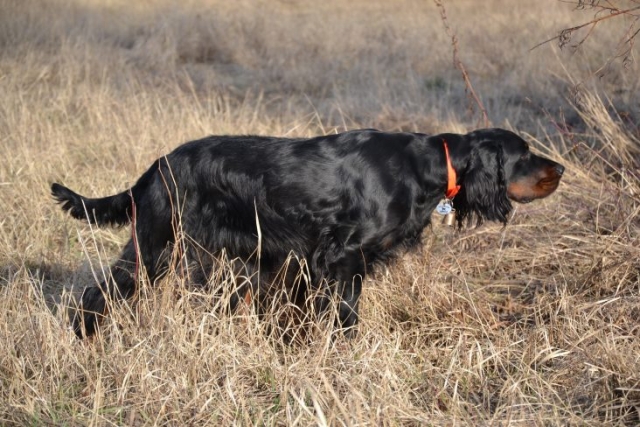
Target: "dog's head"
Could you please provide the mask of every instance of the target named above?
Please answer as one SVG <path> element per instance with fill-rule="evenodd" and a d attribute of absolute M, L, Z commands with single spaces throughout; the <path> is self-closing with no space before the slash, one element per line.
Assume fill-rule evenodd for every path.
<path fill-rule="evenodd" d="M 461 186 L 460 193 L 456 196 L 454 204 L 458 214 L 459 225 L 466 221 L 480 224 L 484 219 L 506 223 L 512 207 L 511 201 L 526 203 L 549 196 L 558 186 L 564 170 L 563 166 L 549 159 L 532 153 L 524 140 L 512 132 L 501 129 L 484 129 L 472 132 L 462 137 L 462 142 L 466 147 L 465 152 L 469 154 L 463 161 L 464 165 L 459 173 Z"/>

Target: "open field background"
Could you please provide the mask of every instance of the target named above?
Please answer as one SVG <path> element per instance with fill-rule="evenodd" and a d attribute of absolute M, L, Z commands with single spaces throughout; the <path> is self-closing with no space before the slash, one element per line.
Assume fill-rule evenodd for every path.
<path fill-rule="evenodd" d="M 308 345 L 283 346 L 263 335 L 265 327 L 248 310 L 224 317 L 211 308 L 218 302 L 169 277 L 135 307 L 119 307 L 100 338 L 80 343 L 68 328 L 65 308 L 71 292 L 94 282 L 125 240 L 129 230 L 94 230 L 63 215 L 48 195 L 50 182 L 60 181 L 86 195 L 109 195 L 130 185 L 154 159 L 184 141 L 212 134 L 312 135 L 362 127 L 426 132 L 469 131 L 478 125 L 478 115 L 470 112 L 463 82 L 452 64 L 450 43 L 432 1 L 248 0 L 230 1 L 0 0 L 0 425 L 640 425 L 640 109 L 638 64 L 623 69 L 616 61 L 601 78 L 592 78 L 624 31 L 619 20 L 605 25 L 574 55 L 548 44 L 531 52 L 530 48 L 566 27 L 592 17 L 558 1 L 461 0 L 446 3 L 449 22 L 459 38 L 460 55 L 494 125 L 517 130 L 538 149 L 568 167 L 562 185 L 550 199 L 517 208 L 511 224 L 453 232 L 436 223 L 425 234 L 421 253 L 406 254 L 368 280 L 363 293 L 360 333 L 353 341 L 330 340 L 331 330 L 319 326 Z"/>

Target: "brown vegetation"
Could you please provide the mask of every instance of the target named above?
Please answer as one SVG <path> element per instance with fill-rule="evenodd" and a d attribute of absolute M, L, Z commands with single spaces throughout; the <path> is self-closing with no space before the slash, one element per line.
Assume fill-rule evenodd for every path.
<path fill-rule="evenodd" d="M 122 190 L 157 157 L 182 142 L 209 134 L 311 135 L 361 127 L 427 132 L 468 131 L 478 118 L 469 114 L 464 82 L 452 64 L 451 39 L 445 31 L 433 1 L 295 1 L 283 0 L 197 1 L 0 0 L 0 399 L 1 425 L 637 425 L 640 421 L 640 145 L 637 65 L 613 64 L 602 78 L 592 78 L 618 34 L 602 32 L 573 56 L 550 45 L 529 49 L 577 21 L 573 7 L 554 0 L 527 2 L 461 0 L 446 3 L 448 20 L 459 41 L 459 54 L 493 125 L 519 130 L 537 150 L 568 166 L 562 185 L 550 199 L 518 208 L 506 229 L 494 224 L 455 233 L 436 222 L 425 232 L 422 250 L 402 257 L 367 281 L 363 294 L 360 333 L 353 341 L 331 340 L 331 328 L 318 325 L 309 344 L 284 346 L 265 335 L 266 327 L 247 309 L 229 317 L 214 310 L 219 301 L 171 275 L 153 288 L 143 283 L 138 305 L 116 307 L 100 338 L 80 343 L 69 328 L 66 307 L 72 292 L 95 281 L 126 239 L 128 230 L 97 230 L 66 217 L 49 197 L 49 183 L 59 180 L 85 194 L 106 195 Z"/>

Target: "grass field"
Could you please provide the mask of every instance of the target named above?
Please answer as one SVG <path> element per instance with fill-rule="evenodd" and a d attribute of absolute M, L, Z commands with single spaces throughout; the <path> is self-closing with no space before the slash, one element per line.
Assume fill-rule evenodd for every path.
<path fill-rule="evenodd" d="M 576 53 L 548 44 L 530 52 L 531 47 L 592 15 L 559 1 L 460 0 L 446 3 L 448 22 L 459 38 L 459 53 L 494 125 L 517 131 L 539 151 L 568 168 L 557 192 L 541 202 L 518 206 L 508 227 L 491 224 L 455 232 L 433 220 L 420 251 L 402 256 L 367 280 L 363 294 L 359 334 L 354 340 L 331 339 L 331 329 L 318 324 L 309 344 L 285 346 L 265 335 L 265 327 L 248 308 L 228 317 L 213 309 L 220 302 L 191 288 L 172 273 L 154 288 L 142 283 L 140 303 L 115 307 L 99 338 L 80 342 L 68 327 L 67 307 L 71 293 L 96 282 L 126 239 L 130 230 L 94 229 L 63 214 L 49 196 L 50 183 L 58 180 L 86 195 L 105 195 L 124 190 L 158 157 L 184 141 L 212 134 L 263 134 L 307 136 L 363 127 L 424 132 L 466 132 L 480 125 L 478 111 L 471 111 L 464 83 L 452 63 L 452 47 L 433 1 L 301 0 L 178 1 L 0 0 L 0 425 L 377 425 L 631 426 L 640 424 L 640 143 L 639 65 L 613 62 L 602 77 L 594 77 L 624 31 L 618 21 L 603 24 Z"/>

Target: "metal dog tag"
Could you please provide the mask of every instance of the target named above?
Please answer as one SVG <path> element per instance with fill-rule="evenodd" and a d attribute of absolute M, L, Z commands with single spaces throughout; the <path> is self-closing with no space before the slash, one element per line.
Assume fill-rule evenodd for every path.
<path fill-rule="evenodd" d="M 443 224 L 447 226 L 453 226 L 455 225 L 456 217 L 455 211 L 452 211 L 444 216 L 443 220 Z"/>
<path fill-rule="evenodd" d="M 453 205 L 451 200 L 444 198 L 436 207 L 436 211 L 438 214 L 445 215 L 449 214 L 454 211 L 453 210 Z"/>

